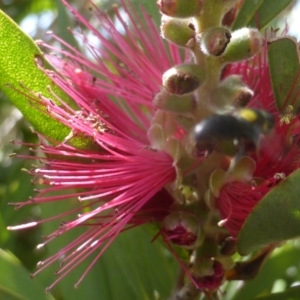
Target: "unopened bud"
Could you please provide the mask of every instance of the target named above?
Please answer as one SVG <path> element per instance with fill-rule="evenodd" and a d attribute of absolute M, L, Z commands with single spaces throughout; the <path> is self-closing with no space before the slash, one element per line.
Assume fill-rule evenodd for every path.
<path fill-rule="evenodd" d="M 176 131 L 178 126 L 174 114 L 171 114 L 162 110 L 158 109 L 155 113 L 154 117 L 152 118 L 151 123 L 150 129 L 151 129 L 152 125 L 157 125 L 162 128 L 164 135 L 162 136 L 163 140 L 161 145 L 163 146 L 168 138 L 172 137 Z M 150 131 L 150 130 L 148 130 L 148 136 L 150 141 L 152 141 L 153 140 L 149 137 Z M 154 133 L 157 132 L 155 128 Z M 155 137 L 156 135 L 157 134 L 152 135 Z M 158 148 L 153 147 L 153 148 L 158 149 Z"/>
<path fill-rule="evenodd" d="M 181 96 L 176 95 L 168 93 L 166 90 L 163 90 L 157 94 L 154 98 L 153 101 L 153 105 L 161 109 L 175 113 L 181 114 L 185 114 L 190 113 L 194 111 L 196 107 L 196 102 L 195 97 L 193 94 L 189 94 Z"/>
<path fill-rule="evenodd" d="M 183 64 L 174 67 L 165 72 L 162 77 L 163 85 L 168 92 L 172 94 L 181 95 L 187 94 L 192 92 L 198 88 L 203 81 L 205 77 L 205 73 L 203 69 L 199 65 L 195 64 Z"/>
<path fill-rule="evenodd" d="M 179 115 L 175 115 L 176 120 L 179 125 L 184 129 L 185 129 L 186 132 L 190 132 L 193 128 L 195 124 L 195 120 L 194 117 L 181 114 L 177 114 Z"/>
<path fill-rule="evenodd" d="M 201 50 L 202 50 L 204 54 L 209 55 L 218 56 L 222 54 L 225 50 L 231 38 L 231 34 L 229 30 L 227 28 L 223 27 L 212 27 L 207 30 L 202 34 L 201 35 Z"/>
<path fill-rule="evenodd" d="M 227 183 L 228 177 L 225 171 L 221 169 L 217 169 L 213 171 L 214 172 L 210 175 L 209 182 L 209 187 L 212 194 L 217 198 L 219 197 L 220 193 L 220 191 L 225 184 Z"/>
<path fill-rule="evenodd" d="M 163 226 L 163 232 L 165 236 L 175 244 L 187 248 L 192 248 L 198 245 L 200 232 L 201 232 L 199 222 L 194 216 L 188 213 L 184 212 L 173 212 L 164 219 Z"/>
<path fill-rule="evenodd" d="M 192 40 L 192 44 L 194 44 L 195 32 L 195 31 L 190 19 L 184 19 L 172 18 L 165 16 L 163 16 L 161 22 L 161 33 L 162 37 L 175 44 L 178 46 L 182 47 L 191 48 L 191 42 Z"/>
<path fill-rule="evenodd" d="M 194 263 L 191 268 L 192 277 L 197 283 L 198 287 L 204 290 L 214 290 L 219 288 L 222 283 L 224 279 L 225 271 L 222 262 L 218 261 L 219 255 L 218 257 L 219 251 L 218 246 L 211 239 L 211 241 L 205 239 L 201 246 L 202 247 L 197 248 Z"/>
<path fill-rule="evenodd" d="M 163 129 L 160 125 L 156 124 L 152 124 L 148 130 L 147 135 L 150 142 L 152 148 L 156 150 L 162 150 L 165 143 L 165 135 Z"/>
<path fill-rule="evenodd" d="M 197 286 L 203 290 L 210 290 L 208 291 L 216 290 L 221 286 L 224 280 L 224 277 L 225 273 L 223 265 L 218 261 L 211 261 L 212 266 L 211 267 L 211 275 L 201 276 L 199 276 L 193 275 L 193 279 L 197 282 Z"/>
<path fill-rule="evenodd" d="M 167 140 L 164 146 L 163 150 L 171 156 L 173 160 L 173 164 L 176 164 L 179 160 L 181 157 L 184 150 L 182 144 L 175 138 L 171 138 Z"/>
<path fill-rule="evenodd" d="M 253 95 L 253 91 L 247 86 L 243 82 L 240 76 L 234 75 L 228 77 L 221 82 L 219 86 L 214 92 L 212 98 L 212 104 L 220 109 L 225 109 L 229 106 L 240 107 L 244 107 L 248 104 L 251 99 Z"/>
<path fill-rule="evenodd" d="M 202 7 L 202 0 L 157 0 L 157 4 L 161 12 L 166 15 L 173 17 L 180 18 L 187 18 L 199 15 L 201 11 Z"/>
<path fill-rule="evenodd" d="M 222 55 L 222 61 L 226 63 L 231 62 L 235 62 L 250 58 L 258 52 L 262 48 L 263 44 L 263 37 L 257 29 L 253 28 L 243 28 L 232 32 L 232 36 L 230 42 L 227 46 L 225 51 Z"/>

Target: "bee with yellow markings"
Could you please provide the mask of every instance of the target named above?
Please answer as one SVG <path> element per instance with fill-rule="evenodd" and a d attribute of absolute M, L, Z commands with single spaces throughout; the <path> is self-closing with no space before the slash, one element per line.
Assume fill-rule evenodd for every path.
<path fill-rule="evenodd" d="M 261 136 L 270 134 L 272 132 L 275 123 L 274 118 L 271 114 L 263 110 L 248 108 L 243 108 L 231 114 L 223 114 L 213 115 L 205 119 L 196 125 L 194 129 L 193 136 L 197 146 L 197 149 L 201 151 L 207 149 L 214 149 L 216 144 L 224 142 L 231 141 L 236 145 L 237 145 L 241 148 L 243 142 L 252 142 L 257 148 L 261 138 Z"/>

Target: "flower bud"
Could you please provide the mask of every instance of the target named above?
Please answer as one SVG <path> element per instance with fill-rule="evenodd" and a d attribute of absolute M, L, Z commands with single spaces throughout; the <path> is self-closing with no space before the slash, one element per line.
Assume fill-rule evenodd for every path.
<path fill-rule="evenodd" d="M 222 61 L 226 63 L 239 61 L 250 58 L 258 52 L 262 48 L 263 44 L 263 37 L 257 29 L 253 28 L 243 28 L 232 32 L 232 36 L 230 42 L 227 46 L 225 51 L 222 55 Z"/>
<path fill-rule="evenodd" d="M 163 16 L 161 20 L 161 34 L 163 38 L 181 47 L 190 48 L 195 42 L 194 37 L 195 39 L 195 31 L 193 27 L 190 19 L 184 19 L 172 18 L 165 16 Z"/>
<path fill-rule="evenodd" d="M 167 140 L 164 146 L 163 150 L 171 156 L 174 164 L 177 163 L 182 155 L 183 151 L 183 147 L 181 143 L 177 139 L 173 138 L 171 138 Z"/>
<path fill-rule="evenodd" d="M 203 290 L 215 290 L 219 288 L 223 282 L 225 273 L 223 265 L 220 262 L 216 261 L 211 261 L 212 267 L 211 266 L 212 271 L 212 275 L 203 276 L 199 276 L 193 275 L 193 279 L 197 282 L 198 287 Z"/>
<path fill-rule="evenodd" d="M 218 87 L 214 92 L 212 96 L 212 105 L 220 109 L 225 109 L 229 106 L 240 107 L 244 107 L 248 104 L 251 99 L 253 95 L 253 91 L 246 86 L 243 82 L 240 76 L 232 75 L 223 80 Z"/>
<path fill-rule="evenodd" d="M 195 121 L 194 117 L 185 115 L 183 114 L 179 114 L 181 115 L 175 115 L 176 122 L 187 132 L 190 132 L 195 125 Z"/>
<path fill-rule="evenodd" d="M 185 114 L 190 113 L 194 111 L 196 107 L 196 100 L 194 95 L 193 94 L 189 94 L 181 96 L 176 95 L 168 93 L 165 89 L 161 91 L 157 94 L 156 95 L 153 100 L 153 105 L 158 108 L 175 113 L 181 114 Z"/>
<path fill-rule="evenodd" d="M 201 35 L 201 50 L 202 50 L 204 54 L 209 55 L 218 56 L 222 54 L 225 50 L 227 45 L 230 41 L 231 37 L 231 33 L 227 28 L 223 27 L 212 27 L 207 30 L 202 34 Z"/>
<path fill-rule="evenodd" d="M 181 95 L 187 94 L 192 92 L 198 88 L 203 81 L 205 76 L 205 72 L 199 65 L 195 64 L 183 64 L 174 67 L 166 71 L 163 75 L 162 79 L 163 85 L 168 92 L 172 94 Z"/>
<path fill-rule="evenodd" d="M 171 241 L 175 244 L 187 248 L 192 248 L 196 246 L 200 232 L 199 220 L 198 220 L 192 215 L 188 213 L 182 212 L 173 212 L 164 219 L 163 226 L 163 234 Z"/>
<path fill-rule="evenodd" d="M 176 130 L 178 125 L 177 124 L 173 114 L 168 113 L 162 110 L 157 110 L 154 116 L 151 121 L 151 125 L 149 129 L 148 130 L 148 138 L 150 142 L 152 148 L 156 149 L 157 150 L 162 150 L 164 146 L 167 139 L 173 136 Z"/>
<path fill-rule="evenodd" d="M 248 182 L 252 179 L 254 171 L 255 171 L 256 167 L 256 162 L 251 158 L 247 156 L 244 156 L 237 160 L 235 164 L 231 169 L 229 175 L 228 173 L 228 177 L 227 181 L 233 182 L 236 181 L 244 182 Z"/>
<path fill-rule="evenodd" d="M 187 18 L 199 15 L 202 7 L 202 0 L 157 0 L 157 4 L 161 12 L 166 15 L 173 17 L 180 18 Z"/>
<path fill-rule="evenodd" d="M 152 148 L 158 150 L 162 150 L 165 143 L 165 135 L 162 126 L 161 126 L 157 124 L 152 124 L 150 128 L 148 130 L 147 135 L 150 142 Z"/>
<path fill-rule="evenodd" d="M 215 197 L 219 197 L 220 191 L 223 186 L 227 183 L 228 178 L 227 174 L 224 170 L 220 169 L 217 169 L 213 171 L 209 179 L 209 186 L 210 190 Z"/>

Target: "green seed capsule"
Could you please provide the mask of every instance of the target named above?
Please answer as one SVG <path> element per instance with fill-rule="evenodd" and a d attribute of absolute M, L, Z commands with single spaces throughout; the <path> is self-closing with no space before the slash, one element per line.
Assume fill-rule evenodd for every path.
<path fill-rule="evenodd" d="M 203 68 L 196 64 L 183 64 L 174 67 L 168 70 L 164 73 L 162 77 L 163 85 L 168 92 L 172 94 L 181 95 L 187 94 L 192 92 L 198 88 L 202 83 L 205 77 L 205 74 Z"/>
<path fill-rule="evenodd" d="M 165 16 L 163 16 L 161 22 L 161 26 L 160 28 L 162 37 L 175 44 L 178 46 L 186 48 L 191 48 L 191 44 L 193 45 L 195 42 L 195 31 L 192 24 L 190 19 L 184 19 L 172 18 Z"/>
<path fill-rule="evenodd" d="M 250 58 L 258 52 L 262 48 L 263 44 L 263 37 L 257 29 L 253 28 L 243 28 L 232 32 L 230 43 L 227 45 L 226 49 L 222 55 L 222 60 L 224 63 L 235 62 Z"/>

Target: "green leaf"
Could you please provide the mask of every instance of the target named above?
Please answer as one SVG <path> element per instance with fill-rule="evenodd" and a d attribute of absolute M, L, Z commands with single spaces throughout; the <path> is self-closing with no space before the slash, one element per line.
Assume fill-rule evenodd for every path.
<path fill-rule="evenodd" d="M 244 223 L 237 240 L 237 248 L 239 253 L 243 255 L 250 253 L 256 250 L 273 243 L 279 243 L 300 236 L 300 203 L 299 199 L 300 191 L 300 170 L 297 170 L 283 180 L 268 193 L 255 207 Z"/>
<path fill-rule="evenodd" d="M 0 299 L 19 300 L 55 300 L 50 294 L 45 295 L 45 288 L 41 285 L 39 281 L 33 282 L 28 271 L 22 266 L 16 257 L 11 254 L 0 249 L 0 263 L 1 267 L 0 278 Z"/>
<path fill-rule="evenodd" d="M 272 85 L 277 107 L 281 113 L 285 107 L 286 109 L 288 104 L 293 104 L 296 112 L 300 105 L 300 94 L 297 95 L 300 80 L 299 75 L 300 68 L 299 67 L 299 53 L 297 41 L 293 38 L 289 37 L 285 37 L 272 40 L 269 44 L 268 49 L 268 56 L 270 73 Z"/>
<path fill-rule="evenodd" d="M 232 29 L 236 30 L 237 29 L 247 26 L 252 27 L 256 27 L 260 29 L 264 27 L 278 15 L 282 11 L 291 3 L 294 1 L 292 0 L 282 0 L 278 1 L 270 0 L 260 0 L 256 1 L 252 0 L 245 0 L 233 24 Z"/>
<path fill-rule="evenodd" d="M 271 294 L 269 295 L 255 298 L 255 300 L 257 299 L 258 300 L 293 300 L 300 299 L 300 287 L 298 286 L 291 288 L 283 292 Z"/>
<path fill-rule="evenodd" d="M 159 10 L 157 6 L 156 1 L 142 0 L 133 0 L 129 1 L 131 2 L 136 11 L 135 10 L 135 14 L 137 11 L 141 18 L 142 16 L 140 8 L 144 8 L 147 13 L 151 15 L 155 23 L 156 23 L 158 27 L 160 23 L 160 15 Z"/>
<path fill-rule="evenodd" d="M 45 108 L 40 105 L 32 103 L 24 93 L 28 94 L 29 90 L 38 93 L 42 93 L 43 96 L 54 99 L 54 97 L 47 88 L 48 86 L 59 97 L 72 107 L 76 108 L 73 100 L 68 95 L 52 82 L 50 78 L 43 73 L 35 64 L 35 57 L 41 62 L 45 68 L 51 69 L 49 63 L 44 59 L 40 50 L 31 38 L 27 35 L 6 15 L 0 9 L 0 88 L 8 97 L 15 106 L 22 112 L 24 116 L 35 128 L 39 132 L 58 141 L 63 141 L 70 133 L 70 129 L 64 125 L 50 117 Z M 77 137 L 73 139 L 73 145 L 82 148 L 91 148 L 93 144 L 90 140 L 83 137 Z M 25 86 L 25 90 L 21 87 Z M 20 84 L 22 81 L 22 86 Z"/>
<path fill-rule="evenodd" d="M 0 88 L 21 111 L 25 117 L 38 131 L 58 140 L 61 140 L 71 131 L 63 125 L 49 117 L 47 114 L 38 110 L 30 104 L 28 98 L 19 92 L 15 91 L 12 86 L 21 90 L 20 81 L 27 88 L 35 92 L 39 92 L 48 97 L 52 97 L 46 89 L 47 86 L 51 86 L 55 92 L 60 94 L 63 98 L 67 97 L 63 93 L 56 88 L 51 81 L 42 71 L 38 69 L 34 61 L 35 57 L 39 57 L 46 64 L 45 60 L 42 57 L 42 53 L 31 38 L 24 33 L 10 18 L 0 11 Z"/>
<path fill-rule="evenodd" d="M 245 0 L 242 6 L 239 11 L 239 12 L 232 25 L 232 30 L 236 30 L 243 27 L 247 26 L 255 14 L 256 12 L 262 4 L 264 0 L 259 0 L 255 1 L 251 0 Z"/>
<path fill-rule="evenodd" d="M 226 297 L 222 300 L 239 300 L 252 299 L 259 296 L 271 294 L 274 289 L 274 284 L 278 279 L 282 280 L 286 283 L 285 286 L 288 287 L 294 282 L 298 282 L 300 278 L 299 259 L 299 246 L 295 245 L 297 242 L 291 241 L 276 249 L 263 265 L 261 269 L 255 278 L 244 282 L 242 286 L 236 281 L 231 281 L 228 288 L 226 288 Z M 292 270 L 292 274 L 289 270 Z M 238 288 L 236 284 L 238 284 Z"/>
<path fill-rule="evenodd" d="M 255 14 L 247 25 L 248 26 L 253 27 L 257 27 L 260 29 L 264 28 L 264 27 L 282 12 L 287 6 L 293 2 L 293 0 L 282 0 L 278 1 L 270 0 L 264 0 L 262 4 L 259 8 L 256 14 Z"/>

